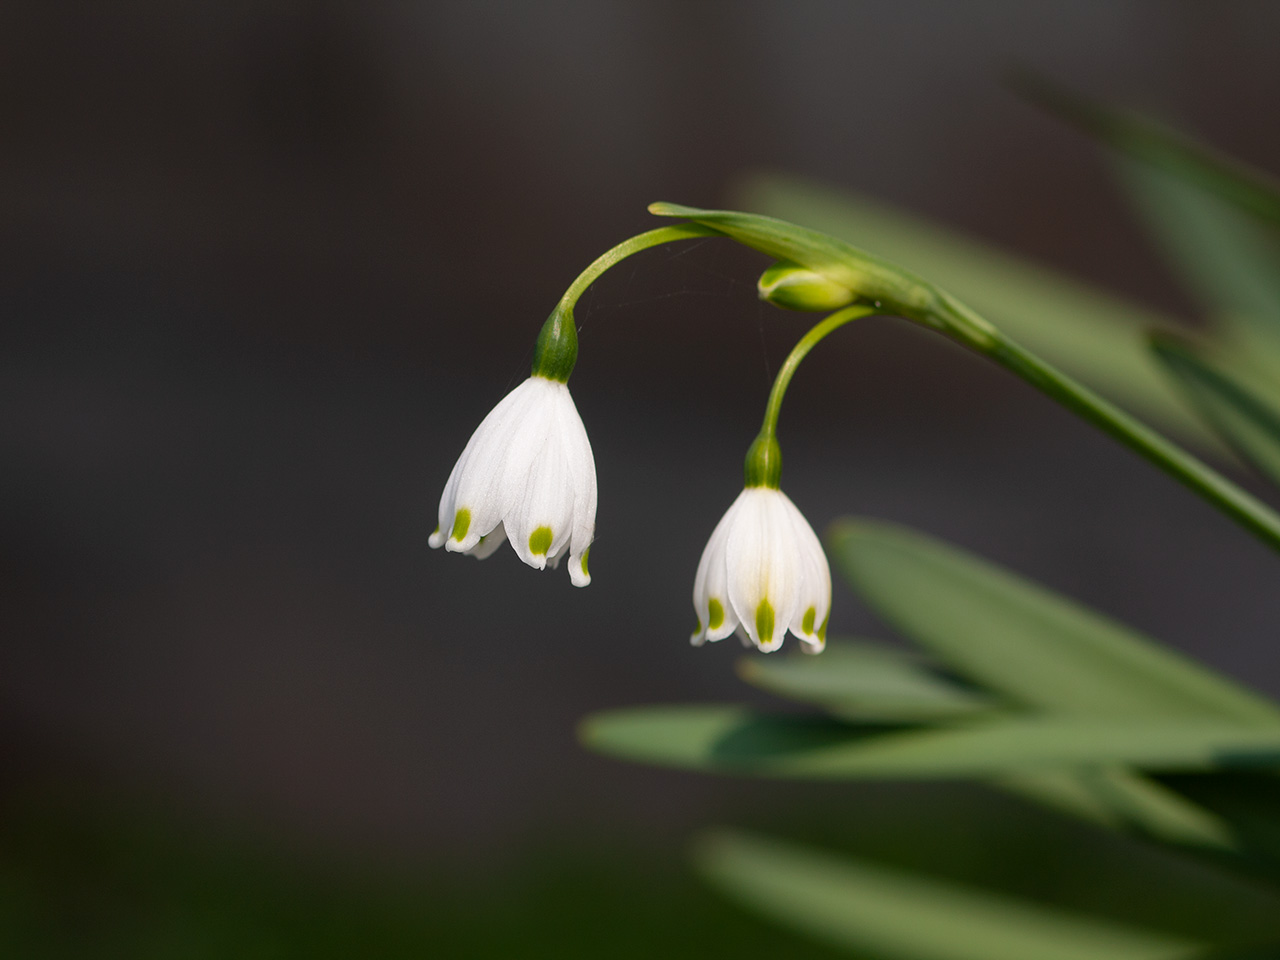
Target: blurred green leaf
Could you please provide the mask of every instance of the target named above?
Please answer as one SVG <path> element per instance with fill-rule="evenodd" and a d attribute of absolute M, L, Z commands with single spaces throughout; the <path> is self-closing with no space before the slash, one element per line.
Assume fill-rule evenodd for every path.
<path fill-rule="evenodd" d="M 777 657 L 753 656 L 739 660 L 739 674 L 747 681 L 763 689 L 796 700 L 822 705 L 837 716 L 858 720 L 894 722 L 918 722 L 970 716 L 998 708 L 997 703 L 988 697 L 940 675 L 920 655 L 881 644 L 833 639 L 820 658 L 797 652 Z"/>
<path fill-rule="evenodd" d="M 742 181 L 733 192 L 734 204 L 788 220 L 805 223 L 908 266 L 965 301 L 1015 339 L 1090 386 L 1185 436 L 1213 446 L 1210 436 L 1188 411 L 1147 354 L 1145 336 L 1148 329 L 1176 326 L 1175 322 L 1153 311 L 1104 292 L 935 224 L 852 194 L 792 178 L 761 174 Z"/>
<path fill-rule="evenodd" d="M 828 538 L 833 556 L 861 597 L 885 620 L 922 645 L 963 676 L 1026 706 L 1093 718 L 1228 718 L 1239 723 L 1274 727 L 1280 720 L 1277 705 L 1114 621 L 962 551 L 902 527 L 866 520 L 843 520 L 834 525 Z"/>
<path fill-rule="evenodd" d="M 765 776 L 825 779 L 979 779 L 1063 766 L 1118 764 L 1167 771 L 1205 771 L 1235 767 L 1280 766 L 1280 725 L 1267 728 L 1223 721 L 1183 719 L 1107 720 L 1045 716 L 990 719 L 949 727 L 899 730 L 843 724 L 829 718 L 761 714 L 735 705 L 647 707 L 589 715 L 580 728 L 581 738 L 589 747 L 628 759 L 696 769 Z"/>
<path fill-rule="evenodd" d="M 1130 960 L 1188 957 L 1202 945 L 1165 933 L 1141 929 L 902 872 L 866 862 L 820 854 L 788 844 L 723 830 L 704 837 L 694 853 L 699 869 L 715 885 L 752 908 L 825 941 L 874 956 L 912 960 Z"/>
<path fill-rule="evenodd" d="M 1179 174 L 1127 158 L 1120 158 L 1116 166 L 1120 179 L 1155 240 L 1188 288 L 1214 316 L 1253 325 L 1273 339 L 1280 338 L 1280 252 L 1271 233 L 1254 219 Z"/>
<path fill-rule="evenodd" d="M 782 696 L 821 705 L 836 716 L 853 720 L 908 723 L 964 719 L 997 709 L 998 702 L 936 673 L 928 660 L 910 652 L 874 643 L 833 640 L 820 658 L 797 653 L 781 657 L 748 657 L 740 661 L 739 671 L 747 681 Z M 1226 852 L 1238 852 L 1238 844 L 1229 826 L 1219 817 L 1171 789 L 1136 772 L 1117 767 L 1092 767 L 1023 771 L 997 777 L 992 784 L 1068 815 L 1114 830 L 1137 833 L 1162 842 Z"/>
<path fill-rule="evenodd" d="M 1134 771 L 1119 767 L 1086 767 L 1024 771 L 996 778 L 992 784 L 1053 809 L 1112 830 L 1139 834 L 1152 840 L 1221 853 L 1239 854 L 1243 847 L 1231 825 L 1220 815 L 1193 802 L 1181 793 Z M 1216 773 L 1213 777 L 1200 776 L 1196 779 L 1209 780 L 1221 775 Z"/>
<path fill-rule="evenodd" d="M 1152 348 L 1206 419 L 1238 453 L 1274 482 L 1280 483 L 1280 414 L 1270 401 L 1247 384 L 1243 377 L 1236 376 L 1220 362 L 1214 363 L 1207 359 L 1199 348 L 1182 339 L 1157 334 L 1152 340 Z"/>
<path fill-rule="evenodd" d="M 781 696 L 821 705 L 836 716 L 853 720 L 908 723 L 964 719 L 997 709 L 999 703 L 938 674 L 922 656 L 881 644 L 833 640 L 820 658 L 797 653 L 781 657 L 752 657 L 741 659 L 739 671 L 746 680 Z M 994 779 L 993 785 L 1069 815 L 1114 830 L 1137 833 L 1162 842 L 1226 852 L 1238 852 L 1238 844 L 1229 826 L 1218 816 L 1139 773 L 1120 767 L 1092 767 L 1014 772 Z"/>
<path fill-rule="evenodd" d="M 1280 185 L 1269 175 L 1148 118 L 1075 93 L 1039 75 L 1023 71 L 1010 77 L 1011 86 L 1038 105 L 1125 154 L 1201 188 L 1258 217 L 1280 224 Z"/>

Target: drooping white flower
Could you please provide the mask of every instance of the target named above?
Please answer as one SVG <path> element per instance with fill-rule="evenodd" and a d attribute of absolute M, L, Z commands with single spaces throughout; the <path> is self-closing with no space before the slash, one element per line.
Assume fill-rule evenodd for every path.
<path fill-rule="evenodd" d="M 588 549 L 593 538 L 597 498 L 595 466 L 586 431 L 564 381 L 534 374 L 514 389 L 495 406 L 475 431 L 453 469 L 439 503 L 439 525 L 428 541 L 432 547 L 486 558 L 508 538 L 523 562 L 538 569 L 555 565 L 568 549 L 570 578 L 575 587 L 589 584 Z"/>
<path fill-rule="evenodd" d="M 718 523 L 703 553 L 696 574 L 693 598 L 699 626 L 690 639 L 694 645 L 717 641 L 737 632 L 745 644 L 753 644 L 764 653 L 780 649 L 787 629 L 802 641 L 806 652 L 818 653 L 823 650 L 832 592 L 829 565 L 816 534 L 798 509 L 777 487 L 758 485 L 745 488 Z"/>

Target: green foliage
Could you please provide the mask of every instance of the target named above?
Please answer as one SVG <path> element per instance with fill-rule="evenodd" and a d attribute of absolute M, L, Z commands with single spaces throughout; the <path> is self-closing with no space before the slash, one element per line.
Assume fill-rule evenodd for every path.
<path fill-rule="evenodd" d="M 1089 717 L 1229 718 L 1247 724 L 1280 725 L 1280 711 L 1276 705 L 1105 617 L 938 541 L 890 524 L 849 520 L 834 524 L 829 537 L 833 557 L 863 599 L 886 620 L 968 678 L 1023 706 Z"/>
<path fill-rule="evenodd" d="M 744 680 L 781 696 L 822 706 L 834 715 L 852 720 L 892 723 L 926 722 L 975 716 L 998 708 L 999 702 L 942 674 L 936 663 L 918 655 L 875 642 L 840 641 L 831 645 L 821 658 L 795 654 L 771 658 L 748 657 L 740 660 L 739 671 Z"/>
<path fill-rule="evenodd" d="M 1204 417 L 1241 457 L 1252 464 L 1273 482 L 1280 483 L 1280 411 L 1269 396 L 1250 383 L 1248 372 L 1237 370 L 1229 360 L 1213 361 L 1204 355 L 1204 350 L 1187 341 L 1167 336 L 1153 337 L 1152 349 Z"/>
<path fill-rule="evenodd" d="M 1211 316 L 1241 323 L 1274 340 L 1280 339 L 1280 262 L 1272 231 L 1228 202 L 1163 169 L 1123 157 L 1116 163 L 1117 174 L 1152 236 L 1173 266 L 1176 275 L 1207 309 Z"/>
<path fill-rule="evenodd" d="M 955 232 L 855 194 L 780 175 L 756 174 L 737 183 L 733 195 L 737 206 L 811 226 L 903 264 L 964 300 L 1010 335 L 1078 379 L 1198 444 L 1212 446 L 1213 440 L 1180 401 L 1146 351 L 1145 331 L 1177 326 L 1172 319 Z"/>
<path fill-rule="evenodd" d="M 649 209 L 658 216 L 687 217 L 697 226 L 714 231 L 775 258 L 794 262 L 852 291 L 866 309 L 900 316 L 937 331 L 1000 365 L 1051 399 L 1136 452 L 1205 499 L 1275 549 L 1280 552 L 1280 513 L 1136 418 L 1022 346 L 956 296 L 892 262 L 866 252 L 834 236 L 783 220 L 737 211 L 700 209 L 668 203 L 653 203 Z M 811 332 L 816 334 L 824 324 L 837 320 L 835 313 Z"/>
<path fill-rule="evenodd" d="M 859 861 L 820 854 L 788 844 L 727 831 L 704 836 L 694 855 L 700 871 L 729 895 L 768 916 L 772 916 L 825 941 L 873 956 L 906 960 L 1158 960 L 1189 957 L 1202 945 L 1191 940 L 1052 909 Z"/>
<path fill-rule="evenodd" d="M 1010 78 L 1012 86 L 1034 103 L 1125 155 L 1218 197 L 1262 220 L 1280 224 L 1280 185 L 1269 175 L 1222 153 L 1150 118 L 1097 101 L 1061 87 L 1042 76 L 1021 71 Z"/>
<path fill-rule="evenodd" d="M 984 778 L 1024 771 L 1067 766 L 1120 764 L 1163 771 L 1206 771 L 1280 765 L 1280 725 L 1267 728 L 1230 722 L 1164 717 L 1137 721 L 1013 715 L 926 729 L 888 730 L 805 716 L 760 713 L 740 707 L 711 705 L 638 708 L 588 716 L 582 727 L 583 741 L 596 749 L 632 759 L 711 771 L 812 779 L 917 779 Z"/>
<path fill-rule="evenodd" d="M 863 519 L 835 524 L 828 543 L 835 562 L 864 601 L 926 656 L 868 641 L 834 642 L 824 657 L 743 660 L 740 675 L 759 688 L 804 704 L 808 712 L 769 712 L 738 706 L 665 706 L 608 712 L 586 719 L 581 736 L 593 748 L 634 760 L 725 774 L 831 780 L 967 778 L 1262 883 L 1271 901 L 1266 937 L 1280 940 L 1280 706 L 1107 617 L 969 554 L 903 528 Z M 940 330 L 996 361 L 1140 453 L 1273 544 L 1280 544 L 1272 510 L 1009 339 L 1010 334 L 1084 381 L 1189 437 L 1214 436 L 1277 483 L 1280 474 L 1280 188 L 1267 177 L 1155 123 L 1023 76 L 1017 84 L 1029 97 L 1120 151 L 1121 181 L 1180 279 L 1201 300 L 1212 326 L 1196 344 L 1173 334 L 1165 318 L 876 204 L 793 180 L 757 175 L 737 191 L 741 203 L 771 216 L 654 204 L 653 213 L 686 217 L 774 257 L 798 263 L 855 292 L 865 302 Z M 1280 951 L 1172 935 L 843 857 L 724 831 L 706 837 L 695 856 L 704 875 L 733 898 L 817 938 L 865 955 L 916 960 L 966 960 L 1177 957 L 1275 958 Z"/>
<path fill-rule="evenodd" d="M 1271 701 L 1205 669 L 1114 621 L 952 547 L 889 524 L 847 520 L 834 525 L 829 544 L 838 564 L 867 601 L 905 635 L 924 646 L 937 660 L 874 642 L 833 642 L 824 657 L 749 658 L 741 664 L 743 678 L 770 691 L 825 709 L 823 713 L 769 713 L 738 706 L 666 706 L 614 711 L 589 717 L 581 727 L 584 743 L 621 758 L 722 774 L 824 780 L 968 778 L 980 781 L 1104 828 L 1138 836 L 1249 875 L 1280 883 L 1280 756 L 1280 711 Z M 715 840 L 699 854 L 704 873 L 734 897 L 825 940 L 886 957 L 1119 956 L 1187 956 L 1192 945 L 1085 917 L 1072 917 L 1012 899 L 948 888 L 939 882 L 796 851 L 771 841 Z"/>

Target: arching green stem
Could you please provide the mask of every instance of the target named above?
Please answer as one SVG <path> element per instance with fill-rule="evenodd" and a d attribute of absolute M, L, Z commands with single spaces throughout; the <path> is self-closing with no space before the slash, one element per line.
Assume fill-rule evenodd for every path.
<path fill-rule="evenodd" d="M 795 345 L 779 370 L 769 396 L 761 433 L 776 437 L 776 428 L 784 395 L 795 372 L 802 360 L 820 341 L 840 327 L 854 320 L 879 312 L 871 305 L 856 304 L 833 313 L 811 328 Z"/>
<path fill-rule="evenodd" d="M 576 324 L 573 311 L 578 300 L 588 287 L 605 271 L 631 255 L 661 244 L 692 238 L 723 235 L 714 228 L 694 223 L 685 223 L 651 230 L 630 238 L 607 251 L 590 264 L 568 288 L 541 329 L 535 347 L 531 374 L 560 382 L 567 382 L 575 364 L 578 350 Z"/>
<path fill-rule="evenodd" d="M 745 460 L 744 471 L 746 486 L 762 486 L 775 489 L 779 486 L 781 467 L 781 452 L 776 437 L 776 429 L 784 395 L 795 372 L 803 358 L 823 339 L 835 330 L 856 319 L 878 312 L 876 308 L 866 305 L 856 304 L 833 313 L 810 329 L 797 343 L 784 362 L 775 378 L 769 397 L 761 430 L 749 449 Z"/>
<path fill-rule="evenodd" d="M 802 265 L 849 289 L 854 295 L 877 304 L 876 312 L 902 316 L 945 334 L 999 364 L 1148 460 L 1232 518 L 1274 549 L 1280 552 L 1280 514 L 1180 447 L 1004 335 L 996 327 L 953 296 L 899 266 L 880 259 L 834 237 L 776 219 L 733 211 L 702 210 L 670 204 L 653 204 L 649 210 L 660 215 L 685 217 L 721 231 L 735 240 L 778 259 Z M 771 399 L 766 426 L 776 421 L 775 398 Z M 785 390 L 782 373 L 778 381 Z"/>
<path fill-rule="evenodd" d="M 718 229 L 695 223 L 685 223 L 649 230 L 620 243 L 595 259 L 569 287 L 559 302 L 558 309 L 566 309 L 571 312 L 577 301 L 589 286 L 603 273 L 627 257 L 647 249 L 667 243 L 692 238 L 723 235 Z"/>

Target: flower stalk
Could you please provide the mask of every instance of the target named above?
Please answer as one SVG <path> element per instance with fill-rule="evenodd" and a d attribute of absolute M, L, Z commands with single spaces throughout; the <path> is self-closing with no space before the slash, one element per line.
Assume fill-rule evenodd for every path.
<path fill-rule="evenodd" d="M 872 303 L 875 312 L 901 316 L 942 333 L 999 364 L 1148 460 L 1234 520 L 1280 553 L 1280 514 L 1185 450 L 1015 342 L 958 299 L 905 270 L 827 235 L 776 219 L 737 212 L 705 210 L 660 202 L 649 207 L 653 214 L 684 217 L 715 229 L 739 242 L 781 260 L 799 264 L 845 286 L 860 299 Z"/>
<path fill-rule="evenodd" d="M 535 347 L 531 375 L 497 404 L 478 426 L 452 470 L 440 500 L 437 527 L 428 540 L 431 547 L 486 558 L 508 539 L 521 560 L 535 569 L 555 568 L 563 555 L 568 552 L 571 582 L 576 586 L 589 585 L 588 556 L 594 532 L 598 493 L 592 448 L 567 386 L 578 356 L 578 341 L 573 309 L 582 294 L 605 270 L 633 254 L 667 242 L 719 234 L 719 230 L 698 224 L 680 224 L 653 229 L 622 242 L 593 261 L 572 283 L 540 330 Z"/>

